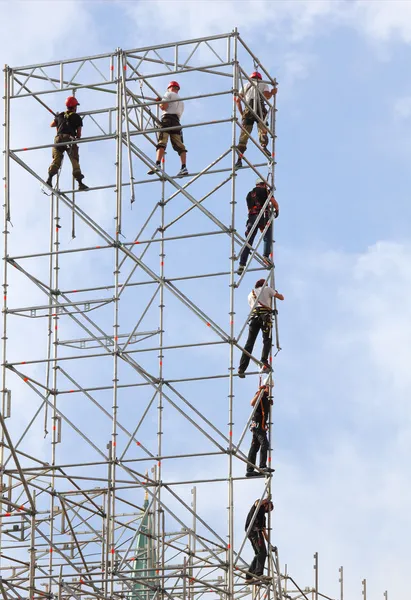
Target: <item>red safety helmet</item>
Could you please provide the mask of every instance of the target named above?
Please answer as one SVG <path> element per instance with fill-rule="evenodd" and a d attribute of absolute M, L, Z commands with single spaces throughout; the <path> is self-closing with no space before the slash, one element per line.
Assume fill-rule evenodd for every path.
<path fill-rule="evenodd" d="M 179 91 L 180 90 L 180 86 L 177 81 L 171 81 L 169 84 L 167 89 L 169 89 L 171 87 L 177 87 Z"/>
<path fill-rule="evenodd" d="M 251 79 L 255 79 L 254 78 L 262 80 L 262 76 L 258 71 L 254 71 L 250 76 Z"/>
<path fill-rule="evenodd" d="M 66 103 L 65 103 L 67 108 L 72 108 L 77 106 L 80 105 L 80 104 L 77 99 L 73 96 L 71 96 L 66 99 Z"/>

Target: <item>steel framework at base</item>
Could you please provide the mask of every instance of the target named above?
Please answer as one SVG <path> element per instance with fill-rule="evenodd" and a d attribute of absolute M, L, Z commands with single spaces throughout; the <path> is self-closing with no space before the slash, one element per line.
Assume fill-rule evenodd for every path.
<path fill-rule="evenodd" d="M 5 160 L 3 354 L 0 542 L 1 546 L 0 589 L 4 600 L 19 598 L 128 598 L 132 600 L 272 598 L 318 597 L 318 576 L 314 588 L 302 590 L 280 565 L 277 551 L 269 551 L 268 576 L 259 586 L 248 587 L 244 579 L 249 557 L 243 526 L 245 513 L 235 510 L 253 485 L 253 500 L 271 493 L 271 479 L 245 481 L 247 432 L 250 416 L 236 371 L 248 319 L 246 297 L 254 279 L 266 273 L 261 248 L 264 231 L 257 236 L 246 271 L 237 277 L 238 256 L 249 240 L 243 236 L 244 197 L 256 176 L 274 186 L 275 100 L 267 102 L 271 159 L 267 160 L 256 138 L 251 134 L 243 170 L 235 171 L 237 137 L 242 127 L 233 98 L 247 82 L 251 67 L 257 68 L 271 87 L 277 84 L 235 30 L 222 35 L 45 64 L 5 69 Z M 46 164 L 40 171 L 38 165 L 53 146 L 20 123 L 43 119 L 73 93 L 94 110 L 84 111 L 85 127 L 80 149 L 90 193 L 77 195 L 64 164 L 56 187 L 48 198 L 40 195 L 39 186 L 45 184 Z M 194 172 L 184 179 L 175 178 L 175 158 L 170 150 L 160 173 L 148 179 L 144 171 L 152 167 L 159 122 L 159 101 L 166 78 L 179 77 L 187 109 L 183 127 Z M 36 197 L 35 234 L 28 239 L 24 199 L 28 193 Z M 253 355 L 251 375 L 257 387 L 259 362 Z M 275 351 L 281 350 L 275 313 Z M 274 269 L 270 269 L 268 280 L 274 288 Z"/>

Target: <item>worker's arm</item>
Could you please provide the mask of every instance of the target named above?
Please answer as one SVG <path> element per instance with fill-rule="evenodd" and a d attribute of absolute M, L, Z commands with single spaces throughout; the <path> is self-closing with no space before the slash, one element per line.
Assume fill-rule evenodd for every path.
<path fill-rule="evenodd" d="M 264 91 L 263 94 L 265 97 L 265 98 L 269 100 L 270 99 L 277 93 L 277 88 L 274 88 L 270 91 Z"/>
<path fill-rule="evenodd" d="M 274 208 L 275 212 L 277 217 L 279 213 L 279 205 L 273 195 L 271 198 L 271 203 Z"/>
<path fill-rule="evenodd" d="M 282 301 L 284 300 L 284 296 L 280 293 L 275 290 L 274 295 L 275 298 Z"/>
<path fill-rule="evenodd" d="M 161 110 L 167 110 L 169 105 L 167 102 L 162 102 L 164 103 L 160 103 L 160 106 L 159 104 Z"/>
<path fill-rule="evenodd" d="M 264 535 L 265 540 L 269 543 L 269 539 L 268 534 L 266 528 L 264 528 L 261 530 L 263 537 Z"/>
<path fill-rule="evenodd" d="M 254 407 L 256 403 L 258 398 L 259 398 L 261 391 L 265 386 L 260 386 L 259 388 L 252 399 L 250 404 L 251 404 L 252 407 Z"/>
<path fill-rule="evenodd" d="M 235 97 L 235 102 L 239 111 L 241 116 L 243 115 L 243 109 L 241 101 L 241 96 L 239 95 Z"/>
<path fill-rule="evenodd" d="M 54 118 L 50 125 L 50 127 L 56 127 L 56 123 Z"/>
<path fill-rule="evenodd" d="M 78 127 L 76 133 L 76 138 L 79 139 L 81 138 L 82 128 L 83 127 Z"/>

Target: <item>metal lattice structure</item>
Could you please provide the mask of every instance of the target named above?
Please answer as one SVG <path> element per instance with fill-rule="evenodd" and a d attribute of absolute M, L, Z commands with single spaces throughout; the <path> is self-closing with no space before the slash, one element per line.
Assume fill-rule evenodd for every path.
<path fill-rule="evenodd" d="M 245 514 L 235 512 L 240 486 L 254 486 L 255 497 L 270 494 L 271 479 L 245 482 L 248 408 L 234 409 L 234 399 L 240 392 L 236 371 L 248 320 L 246 297 L 255 276 L 267 274 L 260 248 L 264 232 L 257 236 L 246 271 L 237 277 L 238 255 L 248 240 L 243 237 L 245 195 L 257 175 L 274 187 L 275 147 L 275 98 L 268 102 L 267 128 L 272 158 L 268 161 L 252 134 L 241 172 L 235 170 L 237 139 L 242 126 L 233 98 L 248 81 L 249 70 L 257 66 L 267 84 L 276 87 L 276 82 L 236 31 L 229 34 L 43 64 L 5 69 L 5 179 L 2 428 L 1 461 L 1 592 L 4 598 L 129 598 L 135 600 L 262 597 L 271 598 L 318 596 L 318 585 L 304 593 L 280 567 L 277 551 L 269 555 L 269 579 L 259 588 L 246 587 L 244 576 L 250 558 L 243 527 Z M 40 194 L 52 145 L 49 130 L 42 134 L 19 126 L 28 115 L 41 123 L 72 93 L 93 110 L 84 111 L 84 134 L 80 142 L 81 160 L 91 191 L 77 194 L 64 164 L 56 188 L 48 198 Z M 161 172 L 149 179 L 144 173 L 153 163 L 159 120 L 159 98 L 168 77 L 179 77 L 186 106 L 184 126 L 191 166 L 188 178 L 175 178 L 175 155 L 169 151 Z M 27 194 L 38 196 L 33 236 L 27 238 L 27 220 L 21 207 Z M 250 376 L 258 383 L 258 360 L 253 356 Z M 273 350 L 280 349 L 276 314 Z M 274 288 L 274 269 L 267 275 Z"/>

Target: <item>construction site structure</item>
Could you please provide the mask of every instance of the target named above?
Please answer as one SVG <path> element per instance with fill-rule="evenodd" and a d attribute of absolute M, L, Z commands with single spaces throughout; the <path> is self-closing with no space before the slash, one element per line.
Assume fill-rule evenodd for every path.
<path fill-rule="evenodd" d="M 237 276 L 238 258 L 245 245 L 245 195 L 260 177 L 274 189 L 276 97 L 266 102 L 270 158 L 261 150 L 255 127 L 240 171 L 235 169 L 241 121 L 234 98 L 250 82 L 249 73 L 257 69 L 271 89 L 278 84 L 237 32 L 129 50 L 4 69 L 4 123 L 3 334 L 0 471 L 0 591 L 3 599 L 53 599 L 208 600 L 328 598 L 318 590 L 318 556 L 313 585 L 300 587 L 279 560 L 278 549 L 269 547 L 268 577 L 252 587 L 244 581 L 251 554 L 243 526 L 251 502 L 271 495 L 271 478 L 245 480 L 250 413 L 249 380 L 258 387 L 260 363 L 253 355 L 245 383 L 237 377 L 237 364 L 243 348 L 249 313 L 247 296 L 256 279 L 266 277 L 274 289 L 274 269 L 267 270 L 261 250 L 264 232 L 258 232 L 245 273 Z M 78 98 L 85 128 L 79 144 L 82 168 L 91 191 L 77 193 L 67 158 L 53 190 L 45 186 L 53 141 L 49 122 L 71 94 Z M 169 149 L 161 170 L 150 178 L 145 172 L 153 167 L 160 116 L 159 101 L 170 79 L 178 79 L 186 108 L 183 121 L 190 176 L 177 179 L 178 157 Z M 274 314 L 273 355 L 281 349 L 276 310 Z M 340 568 L 341 600 L 343 600 L 343 572 Z"/>

